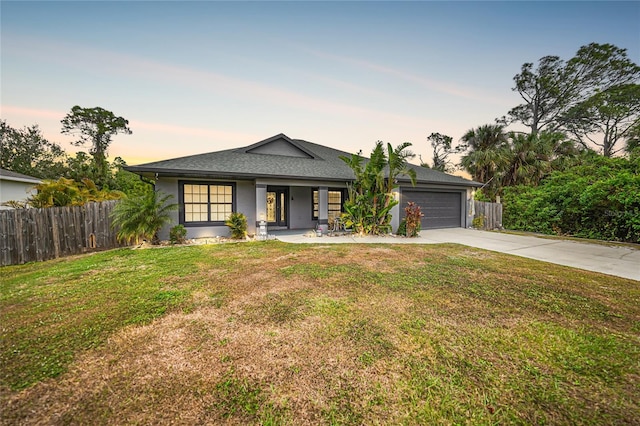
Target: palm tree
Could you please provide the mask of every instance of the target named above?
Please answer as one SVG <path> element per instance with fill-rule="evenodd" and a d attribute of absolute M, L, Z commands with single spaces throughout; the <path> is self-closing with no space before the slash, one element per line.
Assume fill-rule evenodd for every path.
<path fill-rule="evenodd" d="M 509 163 L 509 153 L 507 136 L 502 125 L 494 125 L 484 125 L 477 128 L 469 130 L 461 139 L 465 143 L 467 152 L 461 159 L 460 165 L 469 173 L 471 174 L 474 180 L 486 184 L 486 192 L 492 199 L 499 190 L 499 182 L 504 171 Z"/>
<path fill-rule="evenodd" d="M 504 126 L 497 124 L 490 124 L 488 125 L 479 126 L 478 128 L 469 130 L 461 139 L 473 150 L 482 150 L 495 149 L 507 144 L 507 135 L 504 130 Z"/>
<path fill-rule="evenodd" d="M 397 186 L 396 180 L 399 175 L 406 175 L 410 178 L 412 185 L 415 186 L 416 180 L 416 171 L 409 166 L 407 160 L 416 156 L 414 153 L 407 149 L 412 145 L 409 141 L 401 144 L 394 149 L 390 143 L 387 144 L 387 164 L 388 166 L 387 193 L 392 193 L 393 188 Z"/>
<path fill-rule="evenodd" d="M 62 177 L 57 180 L 46 180 L 35 186 L 37 193 L 29 198 L 28 202 L 32 207 L 41 208 L 71 206 L 79 206 L 91 202 L 97 202 L 120 199 L 125 195 L 122 192 L 113 190 L 99 190 L 93 181 L 85 177 L 79 182 Z"/>
<path fill-rule="evenodd" d="M 537 134 L 517 134 L 513 132 L 509 133 L 510 141 L 510 163 L 504 173 L 502 181 L 503 186 L 510 186 L 523 184 L 537 186 L 541 180 L 554 170 L 562 169 L 572 162 L 578 152 L 574 143 L 566 138 L 564 134 L 544 131 Z"/>
<path fill-rule="evenodd" d="M 178 204 L 167 204 L 168 200 L 172 198 L 172 194 L 161 196 L 159 192 L 152 191 L 142 196 L 133 198 L 126 198 L 122 200 L 117 204 L 112 213 L 113 222 L 112 226 L 119 227 L 118 238 L 129 242 L 133 241 L 138 242 L 142 239 L 150 240 L 153 244 L 158 242 L 157 233 L 163 226 L 171 221 L 170 211 L 178 209 Z"/>
<path fill-rule="evenodd" d="M 551 145 L 545 140 L 541 140 L 537 134 L 516 134 L 512 132 L 510 136 L 511 141 L 510 148 L 511 157 L 509 166 L 504 173 L 502 181 L 503 186 L 512 186 L 522 184 L 532 184 L 536 185 L 551 169 L 550 158 L 551 160 Z"/>

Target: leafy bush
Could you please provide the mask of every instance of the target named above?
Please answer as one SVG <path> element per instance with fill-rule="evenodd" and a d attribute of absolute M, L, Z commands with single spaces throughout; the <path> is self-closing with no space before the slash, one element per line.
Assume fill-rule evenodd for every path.
<path fill-rule="evenodd" d="M 487 196 L 483 190 L 484 189 L 480 189 L 475 192 L 474 197 L 475 200 L 481 202 L 493 202 L 491 198 Z"/>
<path fill-rule="evenodd" d="M 408 204 L 405 208 L 405 220 L 404 218 L 405 226 L 405 235 L 408 237 L 416 237 L 421 230 L 421 218 L 425 215 L 421 213 L 421 207 L 413 202 L 408 202 Z"/>
<path fill-rule="evenodd" d="M 132 198 L 125 198 L 118 203 L 112 212 L 113 226 L 119 227 L 118 236 L 121 240 L 137 242 L 142 239 L 150 240 L 153 244 L 158 243 L 157 232 L 166 224 L 171 220 L 169 212 L 178 208 L 178 204 L 167 204 L 168 200 L 172 198 L 172 195 L 161 196 L 158 192 L 154 191 L 143 196 Z"/>
<path fill-rule="evenodd" d="M 184 244 L 186 241 L 187 230 L 183 225 L 179 224 L 170 229 L 169 237 L 171 244 Z"/>
<path fill-rule="evenodd" d="M 484 229 L 485 220 L 485 216 L 483 215 L 481 215 L 476 217 L 472 220 L 472 224 L 473 228 L 478 229 Z"/>
<path fill-rule="evenodd" d="M 352 169 L 355 177 L 354 181 L 349 187 L 349 198 L 344 204 L 345 212 L 342 217 L 347 228 L 351 228 L 359 234 L 385 234 L 391 232 L 391 209 L 399 203 L 393 196 L 393 190 L 398 186 L 396 181 L 399 175 L 407 175 L 415 185 L 415 171 L 408 166 L 407 159 L 414 155 L 407 149 L 412 144 L 405 142 L 394 149 L 391 144 L 387 144 L 386 151 L 382 142 L 378 141 L 368 161 L 364 164 L 364 158 L 355 153 L 350 157 L 341 156 L 340 158 Z"/>
<path fill-rule="evenodd" d="M 2 206 L 4 206 L 9 207 L 13 209 L 25 209 L 28 207 L 28 203 L 14 200 L 9 200 L 0 204 Z"/>
<path fill-rule="evenodd" d="M 91 179 L 84 178 L 79 182 L 61 177 L 57 181 L 50 180 L 46 180 L 35 186 L 38 192 L 28 199 L 28 204 L 36 208 L 42 208 L 72 206 L 76 206 L 83 205 L 89 202 L 96 202 L 119 199 L 125 195 L 119 191 L 100 190 Z"/>
<path fill-rule="evenodd" d="M 402 220 L 400 223 L 396 235 L 406 236 L 406 221 L 407 220 L 403 219 Z"/>
<path fill-rule="evenodd" d="M 246 237 L 247 231 L 247 220 L 246 216 L 242 213 L 234 212 L 226 219 L 225 223 L 230 229 L 231 233 L 231 237 L 235 239 L 242 239 Z"/>
<path fill-rule="evenodd" d="M 610 158 L 594 156 L 586 163 L 562 172 L 555 172 L 536 187 L 520 186 L 505 188 L 504 199 L 504 223 L 506 228 L 551 234 L 573 235 L 579 237 L 640 243 L 640 159 Z"/>

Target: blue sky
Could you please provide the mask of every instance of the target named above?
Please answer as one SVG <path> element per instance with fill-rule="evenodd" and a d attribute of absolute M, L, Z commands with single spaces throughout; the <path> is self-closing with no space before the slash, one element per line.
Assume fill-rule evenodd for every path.
<path fill-rule="evenodd" d="M 128 119 L 134 134 L 115 136 L 109 151 L 110 158 L 120 156 L 132 164 L 248 145 L 279 133 L 348 151 L 369 153 L 377 139 L 397 145 L 408 140 L 425 161 L 431 158 L 427 137 L 432 132 L 446 133 L 456 141 L 469 129 L 492 122 L 520 102 L 512 89 L 512 79 L 524 62 L 535 62 L 544 55 L 557 55 L 567 60 L 583 45 L 593 42 L 611 43 L 628 50 L 630 58 L 640 64 L 640 2 L 142 2 L 0 2 L 1 21 L 0 116 L 15 128 L 38 123 L 46 137 L 72 153 L 71 138 L 60 134 L 60 121 L 73 105 L 88 107 L 100 106 Z"/>

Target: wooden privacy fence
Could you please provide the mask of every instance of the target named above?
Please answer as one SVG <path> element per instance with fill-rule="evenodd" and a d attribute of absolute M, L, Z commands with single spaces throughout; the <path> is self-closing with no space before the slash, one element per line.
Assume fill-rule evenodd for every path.
<path fill-rule="evenodd" d="M 111 228 L 112 221 L 110 214 L 118 201 L 105 201 L 107 202 L 91 203 L 82 206 L 30 209 L 0 210 L 0 266 L 16 264 L 21 264 L 32 261 L 41 261 L 65 256 L 118 247 L 123 246 L 118 241 L 116 235 L 117 231 Z"/>
<path fill-rule="evenodd" d="M 483 218 L 482 222 L 483 224 L 482 229 L 486 230 L 501 229 L 502 227 L 502 203 L 496 203 L 474 201 L 474 219 L 482 217 Z M 478 222 L 475 220 L 474 224 Z"/>

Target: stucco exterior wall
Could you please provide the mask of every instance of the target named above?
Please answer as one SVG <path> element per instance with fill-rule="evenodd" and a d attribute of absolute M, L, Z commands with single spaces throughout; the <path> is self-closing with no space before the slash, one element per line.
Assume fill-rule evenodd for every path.
<path fill-rule="evenodd" d="M 213 180 L 193 179 L 162 178 L 155 183 L 156 191 L 174 195 L 172 202 L 177 203 L 179 199 L 179 186 L 178 181 L 186 181 L 191 180 L 199 182 L 234 182 L 236 185 L 236 211 L 247 215 L 248 233 L 252 234 L 256 232 L 255 224 L 256 222 L 256 209 L 255 184 L 250 181 Z M 187 231 L 187 238 L 209 238 L 218 236 L 225 237 L 230 235 L 229 229 L 226 225 L 218 226 L 191 226 L 184 224 Z M 169 232 L 171 228 L 179 223 L 179 210 L 171 212 L 171 223 L 163 227 L 159 233 L 159 239 L 165 240 L 169 239 Z"/>
<path fill-rule="evenodd" d="M 173 197 L 170 202 L 173 203 L 178 203 L 178 188 L 177 179 L 161 179 L 155 182 L 155 190 L 164 194 L 171 194 Z M 158 234 L 159 238 L 162 240 L 167 240 L 169 237 L 169 230 L 174 226 L 179 223 L 179 219 L 178 210 L 170 211 L 171 222 L 163 227 Z M 186 238 L 192 238 L 188 233 Z"/>
<path fill-rule="evenodd" d="M 236 181 L 237 199 L 236 198 L 237 211 L 244 214 L 247 218 L 248 228 L 247 232 L 250 234 L 256 234 L 256 229 L 255 224 L 257 220 L 256 213 L 256 192 L 255 183 L 250 181 Z"/>
<path fill-rule="evenodd" d="M 465 228 L 471 228 L 472 226 L 475 212 L 474 209 L 474 199 L 475 191 L 471 188 L 467 188 L 466 195 L 466 201 L 467 205 L 466 212 L 467 213 L 466 218 Z"/>
<path fill-rule="evenodd" d="M 313 189 L 310 187 L 290 187 L 290 229 L 314 229 L 317 221 L 312 219 L 312 193 Z"/>
<path fill-rule="evenodd" d="M 31 183 L 20 182 L 4 180 L 0 180 L 0 204 L 8 201 L 18 201 L 23 202 L 27 200 L 27 198 L 35 192 L 34 188 L 35 184 Z M 10 209 L 10 207 L 2 206 L 0 205 L 0 209 Z"/>
<path fill-rule="evenodd" d="M 399 202 L 396 206 L 392 207 L 390 212 L 391 216 L 391 225 L 392 233 L 397 232 L 404 210 L 405 206 L 401 206 Z M 395 188 L 392 192 L 395 200 L 400 201 L 400 188 Z"/>

